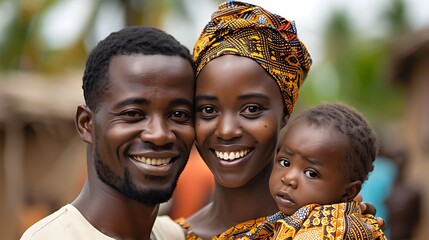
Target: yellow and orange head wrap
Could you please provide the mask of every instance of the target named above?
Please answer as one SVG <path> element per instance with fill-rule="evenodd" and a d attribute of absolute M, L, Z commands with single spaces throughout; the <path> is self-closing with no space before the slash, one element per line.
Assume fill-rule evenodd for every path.
<path fill-rule="evenodd" d="M 207 63 L 214 59 L 223 55 L 237 55 L 250 58 L 254 60 L 268 72 L 276 81 L 279 87 L 289 114 L 291 114 L 295 105 L 301 85 L 306 77 L 312 62 L 311 58 L 305 46 L 298 38 L 294 22 L 289 21 L 258 6 L 246 3 L 234 1 L 229 1 L 220 5 L 217 11 L 213 13 L 211 21 L 206 25 L 201 34 L 194 47 L 194 59 L 197 69 L 197 76 Z"/>

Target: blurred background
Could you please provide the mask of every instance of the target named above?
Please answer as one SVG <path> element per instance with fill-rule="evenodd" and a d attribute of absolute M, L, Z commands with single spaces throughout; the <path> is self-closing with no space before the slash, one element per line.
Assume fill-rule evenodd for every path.
<path fill-rule="evenodd" d="M 0 239 L 19 239 L 23 231 L 36 221 L 72 201 L 80 191 L 86 176 L 85 146 L 75 131 L 74 116 L 76 105 L 83 103 L 81 83 L 86 57 L 95 44 L 110 33 L 128 25 L 151 25 L 165 30 L 191 49 L 201 30 L 221 1 L 208 0 L 0 0 L 0 217 Z M 313 58 L 313 66 L 301 92 L 295 114 L 305 108 L 322 102 L 341 101 L 351 104 L 363 113 L 377 130 L 381 138 L 382 150 L 371 175 L 362 192 L 364 199 L 376 205 L 378 212 L 387 222 L 389 239 L 427 239 L 429 221 L 429 112 L 429 2 L 425 0 L 324 0 L 281 1 L 277 0 L 247 1 L 259 5 L 296 22 L 300 39 L 305 42 Z M 173 217 L 187 216 L 209 200 L 214 181 L 197 153 L 193 152 L 187 167 L 182 175 L 173 200 L 163 206 L 161 214 L 168 214 Z"/>

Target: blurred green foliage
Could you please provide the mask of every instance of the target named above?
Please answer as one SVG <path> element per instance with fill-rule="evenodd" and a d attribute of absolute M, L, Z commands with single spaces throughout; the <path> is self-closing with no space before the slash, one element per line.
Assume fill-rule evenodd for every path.
<path fill-rule="evenodd" d="M 390 120 L 398 118 L 403 113 L 404 101 L 404 93 L 402 89 L 392 83 L 389 78 L 391 55 L 391 48 L 395 41 L 410 29 L 410 24 L 406 12 L 406 3 L 401 0 L 393 0 L 391 7 L 380 13 L 379 21 L 374 23 L 372 30 L 385 28 L 385 35 L 374 37 L 368 37 L 366 32 L 360 32 L 352 28 L 353 25 L 344 11 L 335 11 L 326 27 L 324 40 L 325 46 L 325 54 L 318 68 L 313 68 L 310 72 L 309 76 L 302 88 L 299 103 L 301 107 L 314 105 L 321 102 L 334 101 L 342 101 L 350 104 L 362 111 L 377 128 Z"/>
<path fill-rule="evenodd" d="M 368 38 L 364 32 L 357 32 L 345 12 L 340 10 L 334 13 L 326 27 L 325 34 L 322 38 L 325 44 L 324 57 L 311 71 L 309 76 L 304 85 L 298 104 L 302 106 L 312 105 L 326 101 L 343 101 L 351 104 L 363 111 L 375 124 L 382 124 L 384 118 L 395 118 L 402 112 L 403 102 L 402 89 L 395 88 L 388 80 L 390 52 L 393 41 L 399 36 L 406 33 L 410 27 L 406 13 L 406 5 L 404 0 L 392 0 L 391 8 L 381 12 L 379 22 L 374 23 L 374 28 L 382 28 L 386 30 L 381 37 Z M 41 31 L 42 20 L 48 11 L 61 2 L 61 0 L 0 0 L 0 8 L 7 6 L 10 18 L 0 41 L 0 72 L 15 71 L 35 71 L 47 74 L 61 72 L 64 68 L 81 67 L 87 54 L 85 47 L 85 42 L 93 29 L 96 16 L 100 14 L 103 5 L 114 1 L 124 13 L 126 25 L 135 25 L 144 24 L 160 27 L 162 20 L 169 12 L 174 11 L 186 18 L 191 14 L 186 11 L 185 0 L 143 0 L 139 1 L 129 0 L 92 0 L 93 6 L 89 17 L 86 21 L 76 41 L 64 49 L 53 49 L 48 47 L 42 42 Z"/>
<path fill-rule="evenodd" d="M 64 66 L 70 67 L 77 66 L 81 66 L 87 55 L 87 51 L 85 48 L 85 42 L 93 29 L 96 18 L 102 10 L 103 5 L 115 3 L 119 7 L 118 12 L 124 12 L 125 17 L 124 21 L 126 25 L 141 25 L 143 24 L 158 27 L 162 24 L 162 20 L 169 11 L 174 11 L 186 18 L 188 14 L 184 5 L 184 0 L 141 0 L 137 1 L 131 0 L 87 0 L 92 2 L 91 12 L 89 16 L 85 21 L 83 26 L 76 41 L 66 48 L 62 49 L 54 49 L 50 48 L 44 44 L 41 35 L 42 25 L 42 20 L 50 10 L 64 0 L 2 0 L 0 3 L 0 8 L 6 9 L 10 18 L 5 28 L 0 44 L 0 72 L 21 70 L 42 72 L 47 74 L 57 72 L 62 70 Z"/>

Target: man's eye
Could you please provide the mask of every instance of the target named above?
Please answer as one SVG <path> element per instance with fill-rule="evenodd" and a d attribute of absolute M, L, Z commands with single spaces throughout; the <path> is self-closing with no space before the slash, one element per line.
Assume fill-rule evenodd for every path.
<path fill-rule="evenodd" d="M 171 118 L 176 121 L 178 122 L 182 122 L 189 121 L 191 117 L 191 116 L 188 112 L 182 111 L 180 111 L 176 110 L 178 111 L 174 111 L 170 114 L 170 118 Z"/>
<path fill-rule="evenodd" d="M 284 167 L 290 167 L 290 164 L 288 160 L 286 159 L 280 159 L 279 162 L 280 165 Z"/>
<path fill-rule="evenodd" d="M 187 115 L 183 112 L 179 111 L 174 111 L 172 114 L 173 117 L 178 118 L 184 117 Z"/>
<path fill-rule="evenodd" d="M 306 170 L 305 172 L 306 176 L 308 176 L 310 178 L 318 178 L 319 174 L 318 176 L 318 173 L 313 170 Z"/>
<path fill-rule="evenodd" d="M 144 114 L 138 111 L 127 111 L 122 114 L 128 117 L 143 117 L 144 115 Z"/>

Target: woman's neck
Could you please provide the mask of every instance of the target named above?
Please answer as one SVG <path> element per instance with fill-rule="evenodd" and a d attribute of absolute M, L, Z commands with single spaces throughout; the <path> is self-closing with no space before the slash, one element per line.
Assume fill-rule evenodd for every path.
<path fill-rule="evenodd" d="M 237 188 L 226 188 L 216 183 L 213 201 L 208 205 L 188 219 L 188 223 L 197 235 L 205 239 L 209 239 L 213 236 L 217 236 L 231 227 L 249 220 L 253 220 L 273 214 L 278 211 L 277 205 L 271 196 L 269 189 L 269 177 L 272 169 L 272 165 L 268 165 L 262 172 L 244 186 Z"/>

